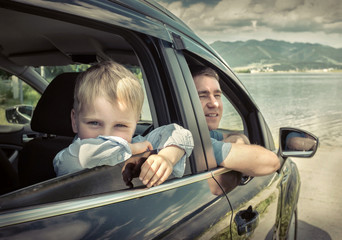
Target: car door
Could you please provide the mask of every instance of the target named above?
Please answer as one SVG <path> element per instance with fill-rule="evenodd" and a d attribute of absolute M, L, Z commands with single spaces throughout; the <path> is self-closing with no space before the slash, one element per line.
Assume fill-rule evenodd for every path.
<path fill-rule="evenodd" d="M 37 238 L 48 239 L 57 235 L 66 239 L 76 239 L 83 238 L 87 239 L 102 238 L 124 239 L 161 238 L 192 238 L 201 234 L 212 225 L 219 221 L 229 210 L 226 200 L 211 193 L 212 183 L 208 182 L 212 177 L 211 173 L 200 171 L 201 161 L 204 157 L 201 145 L 197 145 L 195 150 L 196 154 L 188 160 L 198 162 L 196 170 L 188 170 L 183 178 L 177 179 L 172 179 L 157 187 L 146 189 L 140 186 L 132 189 L 122 189 L 118 191 L 99 191 L 99 189 L 111 184 L 112 179 L 108 179 L 107 174 L 115 175 L 118 182 L 120 178 L 120 168 L 103 168 L 93 169 L 67 176 L 58 177 L 6 195 L 1 197 L 0 232 L 1 237 L 33 239 Z M 196 142 L 200 142 L 196 124 L 190 124 L 190 119 L 195 118 L 190 107 L 186 113 L 186 118 L 179 114 L 171 116 L 167 113 L 176 111 L 181 105 L 177 107 L 175 103 L 181 103 L 171 84 L 166 86 L 168 80 L 162 80 L 161 75 L 167 79 L 171 79 L 165 68 L 155 68 L 156 65 L 163 66 L 160 60 L 149 58 L 146 52 L 153 52 L 153 44 L 146 46 L 142 40 L 135 37 L 134 47 L 138 48 L 137 53 L 142 62 L 143 77 L 148 97 L 153 124 L 157 126 L 161 122 L 176 121 L 182 125 L 186 125 L 191 129 Z M 98 186 L 95 192 L 79 195 L 83 188 L 92 188 Z M 160 99 L 161 96 L 169 96 L 173 95 L 172 99 Z M 185 106 L 190 105 L 189 99 L 182 102 Z"/>
<path fill-rule="evenodd" d="M 178 238 L 193 238 L 203 233 L 222 218 L 230 209 L 225 198 L 212 194 L 212 175 L 207 169 L 201 134 L 198 129 L 188 92 L 184 85 L 178 86 L 174 81 L 181 72 L 175 69 L 170 69 L 167 64 L 169 60 L 162 58 L 162 50 L 158 47 L 161 40 L 157 37 L 131 31 L 129 22 L 139 25 L 143 18 L 138 13 L 118 5 L 108 3 L 109 9 L 120 9 L 111 16 L 121 16 L 120 10 L 126 13 L 123 21 L 120 17 L 120 24 L 126 28 L 118 27 L 112 22 L 101 23 L 98 19 L 94 20 L 90 14 L 85 20 L 64 12 L 60 5 L 56 6 L 59 10 L 55 13 L 53 1 L 51 3 L 48 17 L 43 9 L 31 6 L 30 11 L 22 15 L 32 20 L 29 15 L 36 21 L 46 24 L 53 22 L 56 29 L 64 29 L 63 32 L 55 33 L 49 36 L 57 36 L 58 40 L 69 39 L 67 47 L 69 55 L 73 53 L 73 43 L 67 33 L 77 34 L 79 29 L 83 32 L 88 32 L 94 40 L 98 37 L 108 37 L 106 48 L 110 47 L 110 41 L 114 47 L 130 45 L 134 51 L 134 55 L 142 72 L 153 127 L 156 127 L 171 123 L 176 123 L 190 130 L 194 136 L 195 147 L 192 155 L 187 161 L 187 168 L 184 177 L 171 179 L 159 186 L 147 189 L 140 185 L 132 189 L 123 188 L 113 189 L 113 183 L 119 182 L 124 185 L 121 178 L 121 171 L 122 165 L 114 167 L 101 167 L 87 170 L 73 174 L 50 179 L 0 196 L 0 238 L 31 239 L 50 239 L 56 237 L 66 239 L 99 239 L 104 238 L 125 239 Z M 163 23 L 154 27 L 154 33 L 165 32 Z M 82 6 L 70 4 L 66 12 L 77 12 L 77 8 Z M 121 56 L 117 59 L 113 53 L 110 57 L 114 60 L 126 59 Z M 82 46 L 76 45 L 76 51 L 82 51 Z M 171 47 L 171 39 L 163 42 Z M 87 47 L 87 53 L 96 55 Z M 101 12 L 101 8 L 96 5 L 96 10 Z M 39 60 L 39 52 L 34 59 Z M 127 42 L 114 42 L 122 39 Z M 15 9 L 11 9 L 14 17 Z M 87 9 L 92 9 L 90 4 Z M 69 27 L 72 31 L 68 32 Z M 127 24 L 123 23 L 125 19 Z"/>
<path fill-rule="evenodd" d="M 0 160 L 1 168 L 0 195 L 11 190 L 16 190 L 19 186 L 19 182 L 16 176 L 19 153 L 25 142 L 30 140 L 35 133 L 32 131 L 29 125 L 34 107 L 39 99 L 40 95 L 34 88 L 27 84 L 21 79 L 23 76 L 17 77 L 16 75 L 4 70 L 3 71 L 0 66 L 0 154 L 1 158 Z"/>
<path fill-rule="evenodd" d="M 226 173 L 220 172 L 215 165 L 212 152 L 206 151 L 206 158 L 213 174 L 215 179 L 225 191 L 218 190 L 217 194 L 223 194 L 227 197 L 229 205 L 232 207 L 232 211 L 211 228 L 216 230 L 206 232 L 207 237 L 242 238 L 249 237 L 259 239 L 273 236 L 276 231 L 281 203 L 281 191 L 282 171 L 267 176 L 255 177 L 251 179 L 246 176 L 238 175 L 234 177 L 231 172 Z M 243 86 L 224 64 L 203 48 L 200 48 L 189 39 L 183 36 L 184 49 L 174 50 L 189 88 L 194 88 L 188 65 L 197 64 L 203 64 L 211 67 L 219 73 L 220 77 L 220 83 L 224 97 L 224 107 L 229 111 L 226 115 L 229 119 L 227 126 L 221 125 L 219 130 L 223 132 L 236 131 L 243 133 L 249 137 L 251 143 L 258 144 L 275 151 L 273 140 L 261 114 L 255 104 L 246 91 Z M 196 117 L 199 122 L 198 126 L 206 126 L 203 112 L 199 104 L 197 92 L 191 95 L 193 104 L 199 106 L 196 113 Z M 204 149 L 209 149 L 211 144 L 207 134 L 202 134 L 203 142 L 209 146 Z M 201 131 L 202 133 L 209 130 L 204 127 Z M 246 219 L 243 218 L 246 214 L 250 216 Z"/>

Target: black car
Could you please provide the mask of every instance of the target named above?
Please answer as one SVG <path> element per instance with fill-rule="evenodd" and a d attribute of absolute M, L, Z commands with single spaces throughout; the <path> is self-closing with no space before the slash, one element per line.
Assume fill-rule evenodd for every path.
<path fill-rule="evenodd" d="M 29 0 L 0 1 L 0 102 L 1 106 L 0 147 L 0 191 L 0 239 L 219 239 L 272 239 L 295 239 L 297 231 L 297 205 L 300 188 L 300 178 L 296 164 L 288 157 L 310 157 L 314 155 L 318 145 L 318 139 L 310 133 L 294 128 L 281 128 L 279 135 L 279 142 L 275 144 L 266 122 L 258 108 L 241 82 L 219 55 L 200 39 L 180 20 L 155 2 L 147 0 L 142 1 L 90 0 L 79 1 Z M 59 177 L 54 174 L 52 161 L 56 153 L 70 144 L 75 136 L 71 128 L 70 117 L 74 84 L 78 73 L 95 63 L 108 58 L 124 65 L 138 76 L 146 91 L 146 100 L 136 134 L 145 135 L 156 127 L 175 122 L 191 131 L 195 145 L 192 155 L 187 160 L 185 175 L 181 178 L 171 178 L 159 186 L 148 189 L 137 180 L 133 180 L 134 188 L 128 188 L 122 180 L 121 169 L 123 165 L 98 167 Z M 218 167 L 215 160 L 208 129 L 195 86 L 189 69 L 190 65 L 207 65 L 218 72 L 224 97 L 224 120 L 219 130 L 223 132 L 239 132 L 247 135 L 251 143 L 261 145 L 277 153 L 282 167 L 272 175 L 251 178 L 240 173 Z M 295 134 L 314 139 L 317 143 L 309 152 L 303 149 L 289 150 L 286 144 L 288 134 Z M 22 122 L 11 106 L 24 105 L 34 111 L 30 123 Z M 19 90 L 20 102 L 15 96 Z M 19 87 L 13 90 L 16 83 Z"/>

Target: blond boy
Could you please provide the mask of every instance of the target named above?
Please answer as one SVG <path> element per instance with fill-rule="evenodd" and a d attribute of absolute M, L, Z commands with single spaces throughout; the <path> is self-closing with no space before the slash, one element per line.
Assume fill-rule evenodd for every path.
<path fill-rule="evenodd" d="M 172 172 L 177 177 L 182 177 L 185 167 L 185 158 L 191 154 L 193 147 L 193 141 L 191 132 L 175 124 L 159 127 L 145 137 L 139 136 L 132 138 L 140 115 L 144 96 L 142 88 L 138 80 L 131 72 L 121 65 L 111 61 L 105 61 L 90 68 L 79 76 L 76 83 L 74 97 L 74 104 L 71 114 L 72 130 L 77 134 L 73 143 L 67 148 L 58 153 L 54 160 L 55 171 L 58 176 L 79 171 L 86 168 L 91 168 L 96 166 L 107 165 L 113 166 L 128 159 L 133 155 L 154 149 L 161 149 L 158 154 L 150 155 L 146 161 L 141 167 L 140 180 L 148 187 L 157 186 L 166 180 Z"/>

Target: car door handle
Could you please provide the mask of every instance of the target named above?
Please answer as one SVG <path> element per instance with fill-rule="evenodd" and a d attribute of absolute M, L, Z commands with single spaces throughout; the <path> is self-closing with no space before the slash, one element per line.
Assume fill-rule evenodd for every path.
<path fill-rule="evenodd" d="M 237 226 L 238 234 L 238 235 L 242 235 L 246 234 L 250 235 L 254 230 L 257 226 L 259 221 L 259 213 L 251 208 L 253 207 L 251 206 L 250 206 L 246 209 L 248 210 L 243 210 L 238 212 L 235 217 L 234 220 Z"/>
<path fill-rule="evenodd" d="M 249 176 L 245 175 L 244 174 L 241 178 L 240 185 L 245 185 L 251 181 L 254 177 Z"/>

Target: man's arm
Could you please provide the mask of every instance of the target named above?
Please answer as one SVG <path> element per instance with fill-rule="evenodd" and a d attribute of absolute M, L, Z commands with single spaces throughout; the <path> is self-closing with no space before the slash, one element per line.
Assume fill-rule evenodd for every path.
<path fill-rule="evenodd" d="M 307 151 L 313 149 L 316 144 L 316 142 L 314 139 L 302 137 L 292 137 L 287 140 L 287 146 L 289 150 Z"/>
<path fill-rule="evenodd" d="M 256 145 L 237 144 L 231 143 L 232 145 L 231 149 L 229 153 L 225 159 L 219 165 L 228 169 L 235 170 L 250 176 L 258 176 L 267 175 L 272 173 L 279 169 L 280 165 L 280 162 L 276 154 L 269 150 L 263 147 Z"/>

